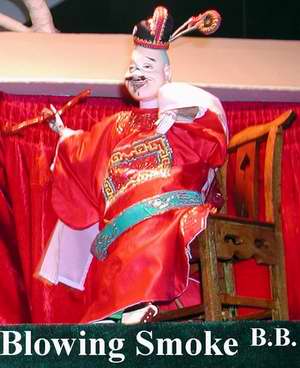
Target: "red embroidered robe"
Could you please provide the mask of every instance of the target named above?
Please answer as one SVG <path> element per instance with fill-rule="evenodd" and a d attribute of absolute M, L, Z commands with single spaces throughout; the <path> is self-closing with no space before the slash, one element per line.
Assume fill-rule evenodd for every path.
<path fill-rule="evenodd" d="M 204 116 L 188 124 L 175 123 L 165 136 L 156 133 L 157 110 L 143 110 L 137 109 L 129 112 L 121 112 L 95 125 L 92 130 L 66 139 L 60 145 L 54 171 L 53 198 L 53 206 L 59 218 L 73 229 L 82 229 L 98 222 L 101 229 L 124 209 L 146 198 L 169 191 L 182 190 L 200 191 L 207 179 L 209 169 L 218 167 L 223 164 L 226 156 L 226 137 L 222 126 L 215 113 L 208 110 Z M 205 226 L 210 206 L 205 204 L 190 208 L 174 209 L 146 220 L 134 226 L 121 235 L 109 246 L 107 259 L 98 262 L 98 282 L 95 300 L 81 322 L 86 322 L 104 318 L 129 306 L 144 302 L 161 302 L 173 300 L 187 290 L 189 269 L 187 248 L 189 243 Z"/>

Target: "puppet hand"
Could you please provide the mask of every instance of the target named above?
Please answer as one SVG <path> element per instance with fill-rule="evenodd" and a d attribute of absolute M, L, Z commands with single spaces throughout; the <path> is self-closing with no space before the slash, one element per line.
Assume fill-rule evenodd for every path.
<path fill-rule="evenodd" d="M 60 115 L 56 109 L 52 104 L 50 104 L 50 108 L 51 110 L 54 114 L 55 118 L 49 122 L 49 126 L 53 131 L 57 133 L 61 136 L 64 129 L 65 129 L 64 124 L 62 120 Z M 48 109 L 44 109 L 44 113 L 47 114 L 47 111 L 51 111 Z"/>
<path fill-rule="evenodd" d="M 170 110 L 161 114 L 158 120 L 156 121 L 157 129 L 156 128 L 157 133 L 161 134 L 165 134 L 172 126 L 175 123 L 177 115 L 177 111 L 175 110 Z"/>
<path fill-rule="evenodd" d="M 60 137 L 59 142 L 62 142 L 64 139 L 69 137 L 73 135 L 76 135 L 83 132 L 83 130 L 75 130 L 65 127 L 60 115 L 54 106 L 51 103 L 50 107 L 52 111 L 55 115 L 55 120 L 52 120 L 49 124 L 50 128 L 54 131 L 59 134 Z"/>
<path fill-rule="evenodd" d="M 185 124 L 193 122 L 196 117 L 201 117 L 205 114 L 206 110 L 198 107 L 186 107 L 188 108 L 183 108 L 168 110 L 161 113 L 159 118 L 156 122 L 157 128 L 157 132 L 160 134 L 165 134 L 172 126 L 175 122 Z"/>
<path fill-rule="evenodd" d="M 50 166 L 50 170 L 53 171 L 58 153 L 59 147 L 62 142 L 67 138 L 72 136 L 75 135 L 81 134 L 83 131 L 84 130 L 75 130 L 65 127 L 63 127 L 63 128 L 59 133 L 60 136 L 58 142 L 56 146 L 55 155 L 52 163 Z"/>

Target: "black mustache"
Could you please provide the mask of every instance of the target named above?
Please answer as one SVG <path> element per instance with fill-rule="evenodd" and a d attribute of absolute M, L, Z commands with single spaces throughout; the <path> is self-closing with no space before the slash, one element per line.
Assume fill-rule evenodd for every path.
<path fill-rule="evenodd" d="M 141 76 L 137 77 L 133 76 L 129 76 L 124 79 L 127 81 L 143 81 L 147 79 L 145 76 Z"/>

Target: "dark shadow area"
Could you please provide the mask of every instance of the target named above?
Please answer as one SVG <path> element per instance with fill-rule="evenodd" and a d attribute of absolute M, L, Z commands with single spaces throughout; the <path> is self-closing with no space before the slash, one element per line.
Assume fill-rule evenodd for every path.
<path fill-rule="evenodd" d="M 299 20 L 300 4 L 299 0 L 287 0 L 283 2 L 278 0 L 269 1 L 249 0 L 233 0 L 229 1 L 219 0 L 184 0 L 149 0 L 145 2 L 136 0 L 117 2 L 109 1 L 81 0 L 67 0 L 52 9 L 56 27 L 63 32 L 88 33 L 131 33 L 134 25 L 140 20 L 151 16 L 156 5 L 165 5 L 174 17 L 175 27 L 179 26 L 191 16 L 210 9 L 215 9 L 221 13 L 223 20 L 222 25 L 214 37 L 287 39 L 300 40 L 300 25 Z"/>

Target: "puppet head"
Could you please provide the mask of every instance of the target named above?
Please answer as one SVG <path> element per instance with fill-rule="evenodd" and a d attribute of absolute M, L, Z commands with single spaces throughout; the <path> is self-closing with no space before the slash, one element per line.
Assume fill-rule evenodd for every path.
<path fill-rule="evenodd" d="M 125 84 L 131 96 L 138 101 L 143 102 L 153 103 L 153 107 L 157 107 L 157 99 L 159 88 L 164 84 L 170 81 L 171 77 L 169 59 L 166 51 L 169 46 L 169 41 L 173 28 L 173 21 L 167 10 L 163 7 L 156 7 L 152 18 L 140 22 L 134 27 L 133 36 L 135 46 L 131 58 L 130 64 L 125 76 Z"/>
<path fill-rule="evenodd" d="M 130 64 L 125 76 L 125 84 L 131 96 L 138 101 L 142 107 L 158 107 L 157 100 L 160 87 L 171 81 L 171 74 L 169 60 L 167 52 L 170 43 L 179 37 L 194 30 L 197 30 L 206 35 L 208 35 L 216 31 L 220 24 L 221 16 L 215 11 L 208 11 L 203 14 L 192 17 L 181 26 L 173 33 L 173 19 L 168 12 L 166 8 L 160 6 L 155 9 L 152 18 L 141 21 L 134 27 L 133 36 L 135 47 L 132 53 Z"/>

